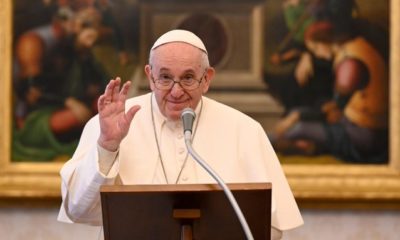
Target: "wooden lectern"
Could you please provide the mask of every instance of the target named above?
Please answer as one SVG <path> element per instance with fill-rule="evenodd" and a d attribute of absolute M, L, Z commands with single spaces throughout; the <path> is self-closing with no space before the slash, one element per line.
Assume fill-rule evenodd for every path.
<path fill-rule="evenodd" d="M 186 239 L 207 240 L 245 240 L 245 235 L 238 219 L 230 203 L 221 188 L 216 184 L 180 184 L 176 185 L 118 185 L 101 187 L 101 198 L 104 232 L 105 240 L 146 239 L 158 240 L 163 239 L 182 240 Z M 227 184 L 235 197 L 247 221 L 253 235 L 254 239 L 270 239 L 271 217 L 271 183 L 249 183 L 247 184 Z"/>

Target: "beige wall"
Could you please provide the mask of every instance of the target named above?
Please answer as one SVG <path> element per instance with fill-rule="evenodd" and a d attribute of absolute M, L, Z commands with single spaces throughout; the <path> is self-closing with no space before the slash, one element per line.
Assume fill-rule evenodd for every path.
<path fill-rule="evenodd" d="M 305 226 L 291 231 L 284 235 L 284 240 L 385 240 L 392 240 L 399 239 L 398 227 L 400 226 L 400 211 L 380 211 L 318 210 L 304 210 L 302 211 L 305 222 Z M 8 208 L 6 209 L 0 209 L 0 239 L 5 240 L 68 240 L 86 240 L 97 239 L 98 235 L 98 229 L 92 227 L 76 224 L 65 224 L 57 222 L 56 217 L 58 209 L 54 208 L 30 209 Z"/>

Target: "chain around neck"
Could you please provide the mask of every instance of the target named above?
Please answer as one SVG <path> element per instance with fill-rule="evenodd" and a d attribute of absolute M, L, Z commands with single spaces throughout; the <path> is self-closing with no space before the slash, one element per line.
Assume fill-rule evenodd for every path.
<path fill-rule="evenodd" d="M 156 129 L 154 116 L 153 101 L 153 94 L 152 92 L 150 101 L 151 107 L 151 113 L 153 129 L 155 139 L 158 152 L 158 157 L 160 161 L 166 183 L 169 184 L 169 183 L 164 163 L 161 153 L 161 151 Z M 203 107 L 203 100 L 201 97 L 200 105 L 200 109 L 197 121 L 195 121 L 195 126 L 194 131 L 192 137 L 193 141 L 196 134 L 198 125 L 201 115 Z M 178 175 L 174 183 L 177 184 L 184 169 L 188 159 L 189 154 L 187 151 L 185 158 Z"/>

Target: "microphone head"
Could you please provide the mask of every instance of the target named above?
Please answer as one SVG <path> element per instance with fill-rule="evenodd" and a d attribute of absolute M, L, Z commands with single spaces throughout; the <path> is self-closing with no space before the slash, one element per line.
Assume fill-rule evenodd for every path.
<path fill-rule="evenodd" d="M 188 131 L 192 132 L 192 128 L 194 121 L 194 120 L 196 116 L 195 112 L 190 108 L 184 108 L 181 114 L 181 118 L 183 122 L 183 124 L 184 132 Z"/>
<path fill-rule="evenodd" d="M 193 116 L 194 119 L 196 116 L 195 112 L 190 107 L 186 107 L 188 108 L 184 108 L 182 111 L 181 116 L 182 119 L 186 114 L 189 114 Z"/>

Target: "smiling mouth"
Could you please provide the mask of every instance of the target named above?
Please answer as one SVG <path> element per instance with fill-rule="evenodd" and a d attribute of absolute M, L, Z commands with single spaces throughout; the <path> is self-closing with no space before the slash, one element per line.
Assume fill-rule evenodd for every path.
<path fill-rule="evenodd" d="M 178 107 L 179 109 L 183 109 L 184 107 L 188 107 L 190 106 L 190 102 L 186 100 L 184 101 L 167 101 L 168 104 L 173 105 L 170 107 L 174 108 Z"/>
<path fill-rule="evenodd" d="M 189 100 L 181 100 L 177 101 L 171 100 L 167 100 L 168 103 L 175 104 L 182 104 L 189 103 Z"/>

